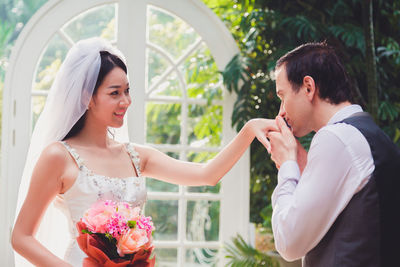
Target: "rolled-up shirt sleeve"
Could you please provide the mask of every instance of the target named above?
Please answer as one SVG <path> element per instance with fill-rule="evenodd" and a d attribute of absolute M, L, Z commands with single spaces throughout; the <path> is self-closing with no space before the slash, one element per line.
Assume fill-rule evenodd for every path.
<path fill-rule="evenodd" d="M 357 190 L 360 184 L 358 177 L 351 177 L 355 172 L 351 171 L 352 165 L 352 159 L 351 154 L 339 137 L 329 130 L 321 130 L 314 137 L 308 154 L 307 165 L 301 175 L 298 164 L 294 161 L 288 161 L 283 164 L 278 173 L 278 183 L 272 195 L 272 205 L 273 209 L 272 224 L 276 248 L 283 258 L 291 261 L 302 257 L 315 246 L 316 246 L 326 233 Z"/>

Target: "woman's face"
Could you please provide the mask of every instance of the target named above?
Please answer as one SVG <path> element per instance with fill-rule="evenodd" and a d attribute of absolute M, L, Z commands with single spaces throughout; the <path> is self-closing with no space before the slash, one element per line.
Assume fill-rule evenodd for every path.
<path fill-rule="evenodd" d="M 129 82 L 126 74 L 120 67 L 116 67 L 108 73 L 99 87 L 96 93 L 92 98 L 89 104 L 88 116 L 96 120 L 96 123 L 104 124 L 104 126 L 117 128 L 122 126 L 125 113 L 131 102 L 129 91 Z"/>

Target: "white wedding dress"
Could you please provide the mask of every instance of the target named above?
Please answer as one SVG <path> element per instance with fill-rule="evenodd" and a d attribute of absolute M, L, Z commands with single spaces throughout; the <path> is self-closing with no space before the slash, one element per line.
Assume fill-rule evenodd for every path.
<path fill-rule="evenodd" d="M 85 253 L 81 251 L 76 241 L 78 233 L 76 229 L 76 224 L 82 217 L 84 213 L 91 205 L 99 200 L 105 200 L 122 201 L 130 203 L 134 206 L 138 206 L 142 208 L 147 198 L 147 194 L 144 177 L 141 176 L 139 165 L 139 156 L 132 144 L 128 143 L 125 146 L 139 177 L 116 178 L 108 177 L 94 173 L 85 166 L 84 161 L 77 153 L 76 151 L 65 142 L 61 142 L 66 148 L 75 160 L 79 168 L 79 173 L 77 179 L 69 190 L 63 194 L 57 195 L 55 205 L 62 210 L 67 217 L 69 222 L 69 228 L 71 239 L 64 258 L 66 261 L 74 266 L 81 267 L 84 258 L 87 257 Z"/>

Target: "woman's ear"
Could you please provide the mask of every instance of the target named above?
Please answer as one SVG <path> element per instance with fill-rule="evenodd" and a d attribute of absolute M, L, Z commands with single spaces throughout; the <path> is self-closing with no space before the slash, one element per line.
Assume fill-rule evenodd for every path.
<path fill-rule="evenodd" d="M 94 103 L 93 96 L 90 100 L 90 101 L 87 108 L 89 111 L 90 107 L 91 109 Z"/>
<path fill-rule="evenodd" d="M 316 88 L 314 79 L 310 76 L 305 76 L 303 79 L 303 87 L 307 96 L 311 102 L 311 99 L 312 101 L 316 93 Z"/>

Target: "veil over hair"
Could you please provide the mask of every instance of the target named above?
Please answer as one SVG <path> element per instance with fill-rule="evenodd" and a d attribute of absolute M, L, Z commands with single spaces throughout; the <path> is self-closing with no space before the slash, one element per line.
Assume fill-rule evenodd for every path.
<path fill-rule="evenodd" d="M 117 56 L 125 62 L 123 54 L 106 41 L 100 38 L 90 38 L 76 43 L 68 52 L 65 59 L 60 68 L 51 87 L 43 110 L 39 118 L 33 131 L 25 165 L 19 189 L 16 212 L 17 217 L 27 194 L 33 169 L 43 149 L 50 144 L 56 141 L 61 141 L 67 134 L 87 109 L 94 90 L 99 73 L 101 62 L 100 51 L 106 51 Z M 69 225 L 65 216 L 55 205 L 61 201 L 63 197 L 57 196 L 53 202 L 48 207 L 39 227 L 36 237 L 46 248 L 59 257 L 63 258 L 70 239 L 68 227 L 76 227 L 73 225 Z M 30 265 L 30 264 L 15 252 L 15 262 L 17 267 Z"/>

